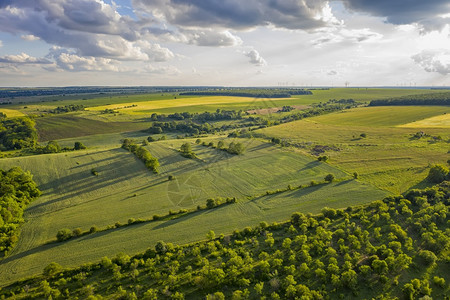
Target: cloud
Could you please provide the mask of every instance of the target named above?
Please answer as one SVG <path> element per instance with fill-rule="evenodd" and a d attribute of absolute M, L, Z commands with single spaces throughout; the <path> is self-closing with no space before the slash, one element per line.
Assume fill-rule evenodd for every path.
<path fill-rule="evenodd" d="M 106 58 L 90 57 L 83 57 L 79 56 L 75 53 L 69 51 L 65 49 L 58 47 L 53 47 L 50 51 L 46 58 L 53 62 L 53 66 L 48 67 L 47 70 L 62 70 L 74 72 L 83 71 L 111 71 L 115 72 L 119 71 L 119 61 L 111 59 Z"/>
<path fill-rule="evenodd" d="M 22 53 L 18 55 L 8 55 L 0 57 L 0 63 L 9 64 L 21 65 L 28 64 L 49 64 L 53 63 L 49 60 L 45 58 L 38 58 L 32 57 L 25 53 Z"/>
<path fill-rule="evenodd" d="M 144 71 L 148 73 L 157 74 L 172 75 L 176 75 L 181 74 L 181 71 L 176 68 L 177 67 L 171 66 L 154 66 L 149 64 L 144 67 Z"/>
<path fill-rule="evenodd" d="M 401 1 L 381 0 L 377 1 L 369 0 L 342 0 L 346 7 L 354 11 L 365 12 L 375 16 L 386 17 L 387 22 L 398 25 L 403 24 L 409 24 L 416 23 L 422 26 L 426 30 L 440 30 L 449 22 L 444 20 L 440 16 L 450 12 L 450 5 L 448 0 L 430 0 L 426 1 L 420 0 L 407 0 Z"/>
<path fill-rule="evenodd" d="M 447 75 L 450 74 L 450 50 L 446 49 L 442 49 L 438 50 L 424 50 L 417 54 L 410 57 L 418 64 L 428 72 L 434 72 L 439 73 L 443 75 Z"/>
<path fill-rule="evenodd" d="M 175 55 L 168 49 L 148 42 L 142 43 L 143 38 L 137 23 L 129 18 L 119 15 L 113 6 L 106 4 L 100 0 L 56 0 L 52 1 L 40 0 L 31 1 L 17 0 L 0 10 L 0 27 L 4 31 L 14 34 L 22 34 L 23 38 L 30 39 L 38 38 L 52 45 L 74 50 L 78 56 L 105 58 L 121 60 L 164 61 L 170 59 Z"/>
<path fill-rule="evenodd" d="M 24 40 L 28 41 L 32 41 L 39 40 L 39 37 L 37 37 L 31 34 L 27 35 L 21 35 L 21 38 Z"/>
<path fill-rule="evenodd" d="M 223 28 L 239 30 L 244 30 L 260 26 L 266 26 L 270 25 L 278 28 L 311 30 L 325 26 L 329 20 L 329 16 L 326 11 L 327 1 L 315 0 L 249 0 L 245 1 L 235 0 L 211 0 L 207 1 L 195 0 L 155 0 L 151 1 L 143 0 L 133 0 L 133 6 L 148 13 L 161 22 L 183 27 L 188 28 L 210 27 L 217 28 Z"/>
<path fill-rule="evenodd" d="M 327 72 L 327 75 L 332 76 L 334 76 L 338 74 L 338 72 L 334 70 L 331 70 Z"/>
<path fill-rule="evenodd" d="M 312 45 L 319 46 L 326 44 L 345 42 L 355 43 L 368 42 L 376 40 L 380 40 L 383 36 L 383 35 L 373 31 L 368 28 L 358 29 L 335 28 L 325 33 L 321 33 L 321 37 L 316 39 L 312 41 Z"/>
<path fill-rule="evenodd" d="M 228 31 L 214 31 L 210 29 L 205 30 L 187 30 L 183 32 L 185 34 L 187 39 L 190 44 L 194 44 L 199 46 L 222 47 L 236 46 L 242 44 L 242 40 Z"/>
<path fill-rule="evenodd" d="M 263 57 L 259 54 L 259 52 L 254 49 L 244 53 L 245 55 L 246 56 L 250 58 L 249 62 L 257 66 L 263 66 L 267 65 L 267 63 Z"/>

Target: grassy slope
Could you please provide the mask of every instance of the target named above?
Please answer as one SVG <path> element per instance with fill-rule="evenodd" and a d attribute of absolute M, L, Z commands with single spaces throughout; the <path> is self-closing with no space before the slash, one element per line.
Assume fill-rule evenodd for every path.
<path fill-rule="evenodd" d="M 379 187 L 395 193 L 400 193 L 415 185 L 419 184 L 427 175 L 429 165 L 435 163 L 444 163 L 448 158 L 448 147 L 446 141 L 449 137 L 448 128 L 423 128 L 425 132 L 431 135 L 443 137 L 443 141 L 432 143 L 428 137 L 417 140 L 410 138 L 421 128 L 404 128 L 394 127 L 404 122 L 408 122 L 450 110 L 446 107 L 434 108 L 424 108 L 424 117 L 420 116 L 421 107 L 390 107 L 389 118 L 384 106 L 373 110 L 369 108 L 360 108 L 345 112 L 340 112 L 285 124 L 256 131 L 270 137 L 279 137 L 298 142 L 325 145 L 332 145 L 338 147 L 340 151 L 330 151 L 326 154 L 331 158 L 330 163 L 350 173 L 358 172 L 362 179 Z M 360 133 L 366 133 L 367 138 L 360 138 Z"/>
<path fill-rule="evenodd" d="M 25 116 L 25 114 L 17 110 L 12 109 L 0 108 L 0 113 L 4 113 L 9 118 L 20 117 Z"/>
<path fill-rule="evenodd" d="M 143 122 L 105 122 L 98 120 L 87 119 L 73 114 L 67 115 L 59 115 L 40 118 L 36 118 L 36 125 L 39 135 L 39 140 L 42 141 L 54 140 L 63 138 L 78 137 L 96 134 L 103 134 L 128 131 L 143 129 L 148 128 L 150 124 Z"/>
<path fill-rule="evenodd" d="M 1 265 L 0 278 L 2 283 L 40 272 L 50 261 L 57 261 L 64 265 L 74 266 L 122 251 L 133 253 L 140 251 L 161 239 L 181 243 L 202 239 L 210 228 L 225 233 L 244 226 L 256 224 L 263 220 L 271 221 L 286 219 L 294 210 L 312 211 L 317 212 L 324 206 L 344 207 L 373 200 L 381 197 L 386 193 L 353 181 L 329 186 L 322 186 L 249 200 L 245 200 L 247 195 L 263 194 L 267 189 L 285 188 L 289 184 L 295 185 L 308 183 L 312 180 L 322 180 L 327 173 L 333 173 L 339 178 L 347 175 L 330 166 L 292 152 L 282 151 L 276 147 L 253 140 L 246 144 L 249 150 L 242 156 L 230 156 L 221 151 L 200 146 L 192 146 L 201 160 L 193 160 L 182 158 L 176 150 L 183 141 L 171 140 L 150 144 L 149 149 L 161 161 L 161 175 L 153 175 L 129 153 L 119 149 L 98 148 L 93 150 L 1 160 L 0 168 L 17 165 L 36 174 L 35 178 L 43 192 L 43 196 L 26 210 L 27 223 L 23 225 L 20 240 L 13 252 Z M 119 221 L 125 224 L 129 218 L 148 218 L 155 214 L 166 214 L 170 209 L 191 208 L 204 204 L 208 197 L 226 197 L 235 196 L 240 199 L 239 203 L 207 212 L 201 212 L 176 220 L 137 225 L 88 236 L 62 244 L 43 244 L 54 239 L 57 231 L 63 228 L 81 228 L 86 231 L 92 226 L 105 227 Z M 99 173 L 98 177 L 92 176 L 90 171 L 94 167 Z M 167 181 L 168 174 L 175 175 L 176 181 Z"/>

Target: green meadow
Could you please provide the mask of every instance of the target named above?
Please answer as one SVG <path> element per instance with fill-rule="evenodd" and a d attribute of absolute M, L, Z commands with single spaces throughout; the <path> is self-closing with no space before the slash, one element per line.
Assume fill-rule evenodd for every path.
<path fill-rule="evenodd" d="M 450 111 L 448 107 L 401 107 L 363 107 L 293 122 L 256 131 L 256 133 L 269 138 L 276 137 L 288 140 L 305 146 L 299 149 L 304 153 L 311 153 L 311 149 L 317 145 L 330 147 L 326 153 L 330 158 L 329 163 L 349 173 L 357 172 L 363 180 L 385 190 L 395 193 L 401 193 L 415 186 L 420 187 L 428 173 L 429 166 L 436 163 L 445 163 L 448 158 L 448 141 L 450 137 L 448 128 L 435 127 L 427 127 L 422 129 L 428 136 L 417 139 L 413 137 L 417 132 L 421 131 L 420 127 L 407 128 L 400 125 L 445 114 Z"/>
<path fill-rule="evenodd" d="M 127 95 L 78 99 L 69 99 L 7 106 L 6 115 L 12 109 L 19 114 L 34 116 L 40 143 L 55 140 L 63 147 L 73 147 L 75 142 L 82 142 L 88 149 L 58 153 L 0 158 L 0 170 L 18 166 L 32 174 L 42 193 L 41 197 L 28 206 L 18 242 L 12 252 L 0 261 L 0 281 L 2 285 L 39 273 L 52 261 L 67 267 L 74 267 L 122 252 L 130 254 L 141 253 L 161 240 L 181 244 L 204 240 L 208 231 L 227 234 L 247 226 L 255 226 L 262 222 L 279 222 L 287 220 L 293 212 L 319 213 L 323 207 L 341 208 L 368 203 L 386 196 L 429 185 L 425 180 L 430 166 L 435 163 L 445 163 L 448 159 L 449 130 L 441 119 L 450 112 L 450 107 L 425 106 L 393 107 L 359 107 L 251 131 L 245 129 L 240 137 L 228 137 L 230 133 L 241 128 L 193 137 L 177 132 L 169 132 L 153 135 L 157 140 L 165 135 L 166 140 L 151 142 L 144 146 L 160 163 L 159 174 L 153 174 L 132 153 L 120 148 L 123 139 L 128 138 L 140 144 L 150 135 L 145 129 L 151 126 L 151 113 L 213 112 L 218 109 L 243 110 L 314 104 L 332 99 L 354 99 L 362 104 L 370 100 L 430 92 L 431 90 L 341 88 L 325 90 L 313 90 L 313 95 L 294 96 L 288 99 L 263 99 L 232 97 L 197 97 L 172 94 Z M 62 228 L 88 230 L 93 226 L 106 230 L 58 243 L 55 234 Z M 116 223 L 125 224 L 131 219 L 150 219 L 155 215 L 163 216 L 184 209 L 190 213 L 177 217 L 115 228 Z M 246 151 L 241 155 L 234 155 L 206 145 L 212 142 L 215 146 L 219 141 L 242 144 Z M 206 199 L 236 197 L 238 202 L 206 210 L 197 207 L 205 207 Z M 63 114 L 49 114 L 48 109 L 71 104 L 86 105 L 86 110 Z M 197 158 L 191 159 L 180 156 L 179 148 L 186 142 L 190 144 Z M 271 138 L 279 138 L 290 143 L 288 147 L 272 144 Z M 324 183 L 326 174 L 334 174 L 335 180 L 331 183 Z M 216 124 L 238 124 L 238 120 L 221 120 Z M 318 155 L 329 156 L 328 162 L 318 162 Z M 268 114 L 260 117 L 277 120 L 278 116 Z M 413 137 L 420 130 L 427 134 L 420 138 Z M 104 109 L 113 109 L 113 113 L 103 114 Z M 356 171 L 358 179 L 352 178 Z"/>
<path fill-rule="evenodd" d="M 281 221 L 289 217 L 292 211 L 318 212 L 323 206 L 342 207 L 367 202 L 385 196 L 386 192 L 353 180 L 345 173 L 329 165 L 291 151 L 286 151 L 270 144 L 253 139 L 237 139 L 246 145 L 246 153 L 240 156 L 230 155 L 222 151 L 194 144 L 190 139 L 198 159 L 194 160 L 182 157 L 177 151 L 184 140 L 171 140 L 151 143 L 147 148 L 161 163 L 160 174 L 155 175 L 150 172 L 130 153 L 117 147 L 105 147 L 91 150 L 7 159 L 0 160 L 0 168 L 6 169 L 12 166 L 18 166 L 31 172 L 43 193 L 41 197 L 30 205 L 26 212 L 27 221 L 22 227 L 21 239 L 9 257 L 2 262 L 0 277 L 5 282 L 18 279 L 26 275 L 39 273 L 51 260 L 67 266 L 74 266 L 122 251 L 133 253 L 145 250 L 151 244 L 161 240 L 184 243 L 202 240 L 209 229 L 225 233 L 249 225 L 255 225 L 262 221 Z M 91 235 L 61 244 L 54 242 L 57 231 L 63 228 L 89 230 L 93 225 L 103 228 L 118 222 L 125 224 L 129 218 L 150 218 L 156 214 L 162 215 L 181 209 L 195 209 L 197 205 L 205 205 L 207 198 L 237 197 L 238 203 L 204 212 L 200 212 L 171 221 L 142 224 Z M 322 181 L 327 173 L 333 173 L 341 182 L 330 185 L 323 185 L 266 196 L 266 190 L 284 189 L 288 186 L 308 185 L 312 180 Z M 175 176 L 176 180 L 172 181 L 167 180 L 169 174 Z M 98 172 L 97 177 L 91 174 L 92 168 Z M 226 144 L 236 139 L 224 139 Z"/>

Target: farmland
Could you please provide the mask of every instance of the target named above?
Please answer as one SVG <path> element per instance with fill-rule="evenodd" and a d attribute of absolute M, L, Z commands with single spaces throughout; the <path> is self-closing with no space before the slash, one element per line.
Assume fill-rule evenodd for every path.
<path fill-rule="evenodd" d="M 422 106 L 368 107 L 363 104 L 371 100 L 415 94 L 429 94 L 430 90 L 384 89 L 355 89 L 313 90 L 313 94 L 277 99 L 257 99 L 249 97 L 209 96 L 181 96 L 177 94 L 117 95 L 79 99 L 72 95 L 67 99 L 54 97 L 49 101 L 6 105 L 7 119 L 27 115 L 34 117 L 40 144 L 53 140 L 65 149 L 51 154 L 27 152 L 20 149 L 10 150 L 0 161 L 0 170 L 18 166 L 31 173 L 43 195 L 26 208 L 19 239 L 12 251 L 0 261 L 0 282 L 5 285 L 26 277 L 39 274 L 52 261 L 66 268 L 99 261 L 104 256 L 112 257 L 121 251 L 131 255 L 143 252 L 160 241 L 182 244 L 202 241 L 210 230 L 227 235 L 238 229 L 266 222 L 284 222 L 296 211 L 317 214 L 325 207 L 342 208 L 361 205 L 416 188 L 431 186 L 426 180 L 431 164 L 446 164 L 448 158 L 448 117 L 450 110 L 449 106 Z M 160 161 L 159 174 L 153 174 L 134 154 L 119 147 L 124 139 L 131 139 L 146 149 Z M 155 112 L 168 124 L 197 124 L 218 129 L 196 134 L 165 129 L 153 134 L 148 129 L 154 122 L 151 117 Z M 242 111 L 242 117 L 223 120 L 199 121 L 191 117 L 171 120 L 167 114 L 215 112 L 219 109 Z M 342 107 L 331 113 L 320 110 L 329 99 L 351 99 L 357 102 L 350 110 Z M 99 231 L 56 243 L 56 233 L 63 228 L 88 232 L 94 225 Z M 283 117 L 306 110 L 318 111 L 318 116 L 282 123 Z M 236 198 L 236 202 L 206 210 L 207 199 Z M 71 104 L 84 105 L 85 110 L 56 114 L 51 109 Z M 233 143 L 242 145 L 245 150 L 240 156 L 224 150 Z M 180 155 L 180 146 L 189 143 L 194 155 L 191 159 Z M 71 149 L 76 142 L 86 145 L 87 149 L 77 150 Z M 291 112 L 279 112 L 284 105 L 297 109 Z M 138 224 L 129 223 L 129 219 L 146 220 Z M 323 180 L 329 173 L 334 176 L 330 182 Z M 326 155 L 327 161 L 318 161 L 318 157 Z"/>
<path fill-rule="evenodd" d="M 426 170 L 430 164 L 442 162 L 448 160 L 448 147 L 446 142 L 449 137 L 448 128 L 436 127 L 427 127 L 423 128 L 430 137 L 415 139 L 414 136 L 419 130 L 418 126 L 409 128 L 403 125 L 421 119 L 425 120 L 429 118 L 438 117 L 449 111 L 449 107 L 384 107 L 364 107 L 307 119 L 256 131 L 267 137 L 277 137 L 303 144 L 327 145 L 337 150 L 331 150 L 326 153 L 330 158 L 329 163 L 347 172 L 357 172 L 361 179 L 394 193 L 401 193 L 423 181 L 427 174 Z M 315 146 L 302 147 L 302 151 L 307 152 Z M 441 138 L 434 141 L 433 136 Z"/>

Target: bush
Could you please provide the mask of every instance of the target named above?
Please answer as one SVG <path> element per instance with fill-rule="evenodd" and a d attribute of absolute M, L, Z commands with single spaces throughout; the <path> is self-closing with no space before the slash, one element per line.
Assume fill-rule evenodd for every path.
<path fill-rule="evenodd" d="M 77 141 L 77 142 L 74 143 L 74 150 L 82 150 L 88 148 L 82 143 Z"/>
<path fill-rule="evenodd" d="M 62 267 L 62 266 L 57 263 L 53 262 L 44 268 L 43 273 L 46 276 L 52 276 L 59 272 L 61 272 L 63 268 Z"/>
<path fill-rule="evenodd" d="M 56 236 L 58 242 L 61 242 L 69 239 L 72 238 L 72 231 L 69 229 L 66 228 L 64 229 L 59 230 Z"/>
<path fill-rule="evenodd" d="M 418 253 L 418 257 L 423 260 L 426 264 L 426 265 L 430 265 L 436 262 L 437 260 L 437 259 L 436 255 L 432 252 L 428 250 L 422 250 Z"/>
<path fill-rule="evenodd" d="M 329 174 L 325 176 L 324 180 L 330 183 L 335 179 L 334 175 L 333 174 Z"/>
<path fill-rule="evenodd" d="M 75 228 L 73 231 L 73 236 L 76 237 L 82 235 L 82 231 L 81 228 Z"/>

